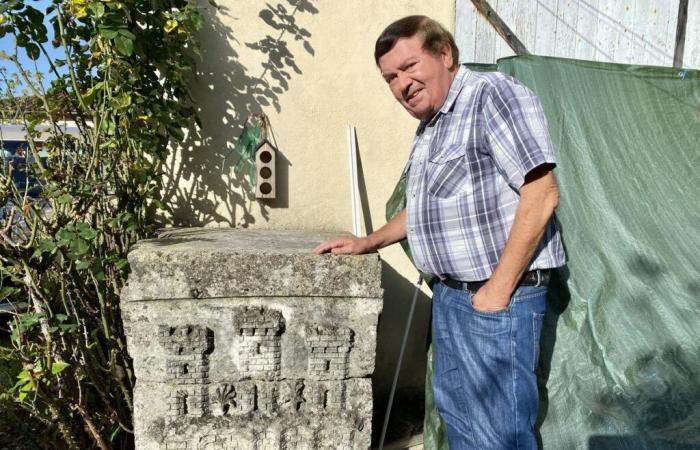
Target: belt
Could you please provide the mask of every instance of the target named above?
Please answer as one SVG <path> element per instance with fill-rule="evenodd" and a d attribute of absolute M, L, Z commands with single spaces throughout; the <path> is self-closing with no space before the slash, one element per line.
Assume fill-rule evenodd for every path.
<path fill-rule="evenodd" d="M 551 269 L 537 269 L 524 273 L 517 286 L 548 286 L 551 276 Z M 451 288 L 461 290 L 466 290 L 474 293 L 484 285 L 488 280 L 468 282 L 456 280 L 451 278 L 440 279 L 442 283 Z"/>

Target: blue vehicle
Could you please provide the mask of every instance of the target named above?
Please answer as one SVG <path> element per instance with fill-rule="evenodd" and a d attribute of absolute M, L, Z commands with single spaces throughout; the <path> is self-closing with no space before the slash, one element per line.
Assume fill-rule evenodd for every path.
<path fill-rule="evenodd" d="M 37 178 L 32 174 L 27 174 L 27 165 L 34 162 L 33 156 L 26 138 L 26 130 L 24 126 L 7 124 L 8 125 L 0 125 L 0 150 L 2 150 L 2 169 L 6 175 L 11 168 L 13 182 L 17 188 L 21 191 L 27 190 L 27 195 L 33 198 L 37 198 L 41 194 L 42 188 Z M 39 151 L 40 162 L 45 168 L 48 163 L 48 154 L 41 150 L 42 137 L 34 141 Z M 70 126 L 64 126 L 66 132 L 70 134 L 77 134 L 77 128 Z M 49 128 L 45 126 L 39 128 L 45 128 Z"/>

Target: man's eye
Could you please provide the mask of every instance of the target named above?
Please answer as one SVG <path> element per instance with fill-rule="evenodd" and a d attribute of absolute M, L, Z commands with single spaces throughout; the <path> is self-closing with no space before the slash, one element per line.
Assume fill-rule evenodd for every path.
<path fill-rule="evenodd" d="M 386 78 L 386 82 L 390 84 L 393 81 L 397 78 L 396 75 L 392 75 L 387 77 Z"/>

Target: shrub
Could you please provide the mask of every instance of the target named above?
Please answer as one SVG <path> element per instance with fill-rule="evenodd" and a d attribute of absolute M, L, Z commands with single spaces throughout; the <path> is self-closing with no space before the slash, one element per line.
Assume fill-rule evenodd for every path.
<path fill-rule="evenodd" d="M 5 164 L 0 177 L 0 280 L 2 301 L 28 302 L 28 312 L 15 311 L 10 322 L 12 344 L 1 346 L 2 358 L 16 361 L 16 383 L 2 394 L 6 401 L 8 397 L 71 449 L 123 447 L 131 445 L 133 368 L 127 352 L 119 311 L 119 294 L 128 273 L 127 251 L 139 239 L 150 236 L 156 227 L 148 211 L 161 207 L 161 170 L 171 142 L 183 140 L 183 130 L 196 118 L 187 85 L 197 52 L 196 35 L 203 20 L 194 0 L 52 0 L 44 12 L 24 0 L 4 0 L 0 6 L 0 37 L 14 42 L 14 49 L 0 54 L 15 67 L 14 74 L 2 72 L 3 109 L 28 130 L 27 176 L 39 186 L 39 195 L 29 196 L 29 190 L 12 182 L 12 166 Z M 47 65 L 48 73 L 27 70 L 23 55 Z M 62 123 L 66 120 L 76 123 L 77 135 L 68 133 Z"/>

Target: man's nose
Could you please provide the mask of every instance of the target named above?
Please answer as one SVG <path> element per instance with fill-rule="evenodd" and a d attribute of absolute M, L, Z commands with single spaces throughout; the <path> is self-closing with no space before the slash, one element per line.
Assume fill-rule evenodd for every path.
<path fill-rule="evenodd" d="M 398 73 L 397 78 L 398 84 L 400 91 L 404 97 L 407 95 L 409 90 L 412 83 L 412 81 L 410 77 L 406 74 Z"/>

